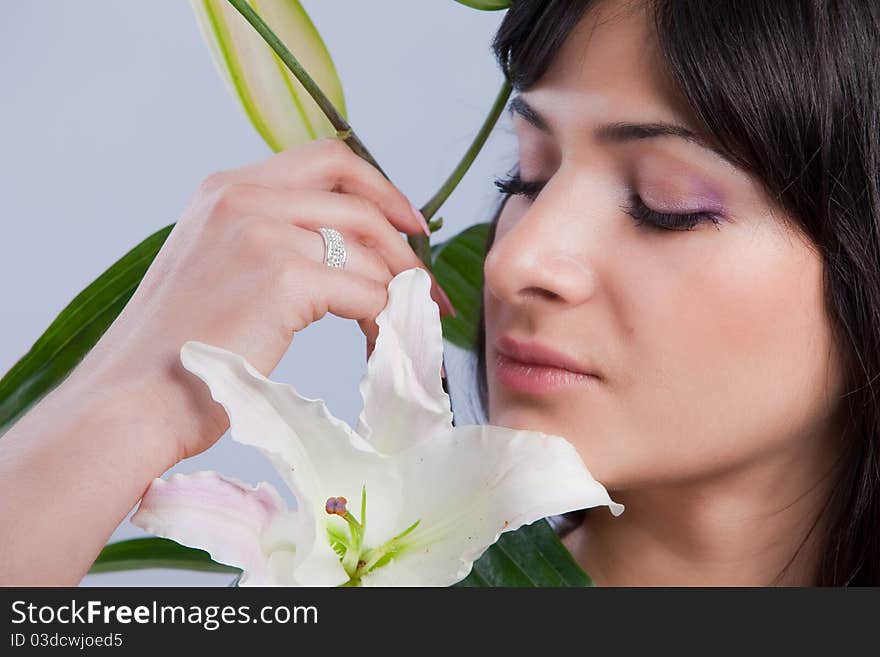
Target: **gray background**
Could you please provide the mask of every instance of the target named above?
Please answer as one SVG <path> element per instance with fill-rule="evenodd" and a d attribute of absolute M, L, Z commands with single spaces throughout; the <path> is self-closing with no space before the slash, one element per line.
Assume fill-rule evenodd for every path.
<path fill-rule="evenodd" d="M 145 4 L 112 0 L 37 0 L 5 1 L 0 26 L 0 88 L 4 89 L 0 112 L 0 200 L 4 230 L 0 239 L 0 288 L 3 294 L 0 372 L 6 372 L 74 296 L 121 255 L 153 231 L 176 219 L 199 180 L 208 173 L 265 158 L 269 152 L 215 71 L 188 2 L 167 0 Z M 489 108 L 502 79 L 488 46 L 503 13 L 474 11 L 451 0 L 303 0 L 329 48 L 343 82 L 351 122 L 393 180 L 417 205 L 426 201 L 457 162 Z M 336 415 L 354 424 L 361 405 L 357 385 L 365 370 L 363 338 L 356 323 L 329 316 L 300 333 L 271 378 L 291 383 L 306 396 L 323 398 Z M 446 222 L 440 240 L 471 224 L 487 220 L 497 198 L 491 177 L 506 172 L 517 152 L 506 116 L 472 169 L 441 213 Z M 177 465 L 173 471 L 214 469 L 252 483 L 265 480 L 284 486 L 256 453 L 225 438 L 206 453 Z M 87 576 L 83 585 L 225 585 L 230 576 L 159 570 Z M 447 345 L 447 362 L 457 423 L 471 411 L 462 408 L 471 377 L 468 356 Z M 143 535 L 125 520 L 110 540 Z"/>

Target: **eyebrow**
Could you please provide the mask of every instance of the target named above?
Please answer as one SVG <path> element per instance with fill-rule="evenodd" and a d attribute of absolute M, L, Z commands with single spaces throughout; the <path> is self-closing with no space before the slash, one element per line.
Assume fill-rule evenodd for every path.
<path fill-rule="evenodd" d="M 676 137 L 684 139 L 710 151 L 729 161 L 729 156 L 695 132 L 683 126 L 665 122 L 634 123 L 628 122 L 614 122 L 600 125 L 595 131 L 596 138 L 603 141 L 620 143 L 637 140 L 661 137 Z M 552 130 L 544 117 L 520 96 L 514 96 L 509 105 L 509 112 L 520 116 L 530 124 L 542 132 L 552 134 Z"/>

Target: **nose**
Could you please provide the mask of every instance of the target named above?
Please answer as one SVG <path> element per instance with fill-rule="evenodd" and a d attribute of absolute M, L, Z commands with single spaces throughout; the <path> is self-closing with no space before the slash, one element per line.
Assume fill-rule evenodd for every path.
<path fill-rule="evenodd" d="M 584 224 L 563 204 L 555 204 L 549 198 L 543 204 L 540 198 L 523 211 L 508 203 L 499 219 L 495 240 L 486 257 L 484 265 L 484 280 L 487 291 L 503 302 L 516 306 L 527 304 L 563 306 L 574 306 L 584 303 L 594 294 L 595 274 L 588 259 L 584 233 Z"/>

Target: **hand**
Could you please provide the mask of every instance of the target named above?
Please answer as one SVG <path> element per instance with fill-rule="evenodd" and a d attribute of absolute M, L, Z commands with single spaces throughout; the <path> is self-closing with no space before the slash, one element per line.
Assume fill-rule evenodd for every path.
<path fill-rule="evenodd" d="M 210 175 L 203 181 L 127 306 L 77 370 L 78 377 L 98 377 L 102 384 L 131 392 L 132 406 L 144 414 L 161 414 L 160 440 L 171 441 L 172 461 L 195 455 L 210 447 L 230 426 L 223 408 L 213 401 L 205 385 L 181 366 L 178 354 L 183 343 L 194 339 L 239 353 L 267 377 L 288 349 L 295 333 L 329 313 L 357 321 L 367 340 L 368 356 L 379 331 L 374 319 L 387 303 L 387 284 L 400 270 L 424 266 L 398 231 L 414 234 L 428 232 L 423 220 L 405 196 L 376 170 L 332 137 L 286 151 L 255 164 Z M 318 227 L 334 227 L 344 235 L 348 256 L 344 270 L 323 265 L 324 243 Z M 434 279 L 431 292 L 444 314 L 454 311 Z"/>

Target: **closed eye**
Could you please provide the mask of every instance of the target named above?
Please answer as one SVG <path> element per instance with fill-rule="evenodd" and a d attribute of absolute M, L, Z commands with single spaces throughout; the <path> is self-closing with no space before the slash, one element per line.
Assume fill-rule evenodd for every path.
<path fill-rule="evenodd" d="M 504 194 L 512 196 L 524 196 L 530 200 L 534 201 L 547 182 L 541 181 L 523 181 L 518 172 L 515 172 L 503 178 L 496 178 L 494 183 L 499 190 Z"/>
<path fill-rule="evenodd" d="M 681 231 L 692 230 L 698 225 L 709 220 L 717 227 L 720 222 L 720 218 L 716 213 L 705 211 L 681 214 L 659 212 L 647 206 L 637 193 L 632 193 L 628 204 L 621 207 L 624 212 L 631 216 L 637 226 L 646 226 L 650 228 L 672 231 Z M 495 179 L 495 186 L 504 194 L 511 196 L 523 196 L 532 201 L 536 199 L 545 185 L 547 181 L 523 181 L 518 172 L 514 172 L 506 177 Z"/>
<path fill-rule="evenodd" d="M 630 198 L 629 204 L 622 207 L 623 211 L 630 215 L 637 226 L 647 225 L 652 228 L 673 231 L 690 231 L 703 222 L 712 222 L 717 228 L 720 222 L 718 215 L 712 212 L 704 211 L 681 214 L 660 212 L 647 207 L 638 194 L 633 193 Z"/>

